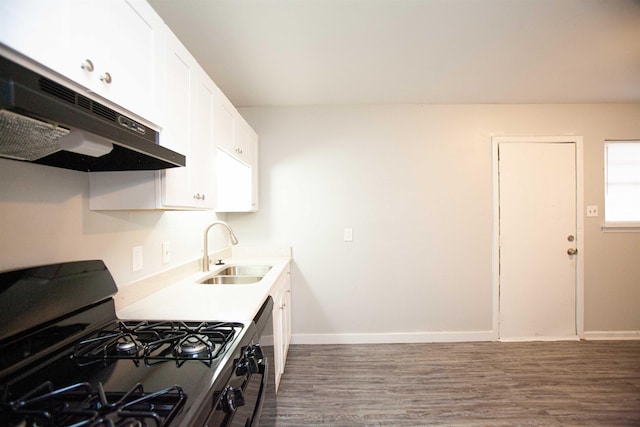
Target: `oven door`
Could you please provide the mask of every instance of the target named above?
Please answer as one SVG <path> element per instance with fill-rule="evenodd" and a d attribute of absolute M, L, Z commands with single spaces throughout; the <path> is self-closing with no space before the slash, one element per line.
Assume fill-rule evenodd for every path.
<path fill-rule="evenodd" d="M 235 360 L 231 375 L 225 386 L 218 395 L 216 404 L 205 425 L 207 427 L 242 427 L 257 426 L 259 422 L 260 412 L 264 395 L 263 391 L 268 380 L 269 371 L 265 359 L 260 357 L 262 353 L 259 345 L 251 344 L 242 348 L 241 358 Z"/>
<path fill-rule="evenodd" d="M 273 302 L 270 296 L 259 312 L 254 321 L 258 329 L 259 341 L 263 355 L 263 362 L 265 372 L 262 387 L 260 393 L 260 403 L 256 408 L 254 415 L 252 426 L 258 426 L 267 427 L 275 425 L 276 413 L 276 403 L 275 382 L 274 349 L 273 307 Z"/>
<path fill-rule="evenodd" d="M 273 338 L 263 336 L 272 330 L 272 319 L 273 300 L 269 297 L 254 319 L 258 332 L 252 339 L 251 343 L 242 347 L 239 356 L 234 361 L 233 368 L 226 385 L 220 393 L 214 409 L 206 423 L 206 427 L 256 427 L 260 425 L 263 408 L 272 408 L 275 415 L 275 384 L 271 376 L 273 372 L 273 356 Z M 262 346 L 256 342 L 264 342 L 266 337 L 271 340 L 271 346 L 266 339 L 266 345 Z M 268 416 L 264 425 L 269 425 Z"/>

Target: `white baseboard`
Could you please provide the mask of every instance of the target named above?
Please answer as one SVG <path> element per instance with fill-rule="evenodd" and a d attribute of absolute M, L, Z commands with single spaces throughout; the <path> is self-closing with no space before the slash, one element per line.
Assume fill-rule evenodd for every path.
<path fill-rule="evenodd" d="M 640 331 L 584 331 L 584 339 L 589 340 L 640 340 Z"/>
<path fill-rule="evenodd" d="M 498 336 L 492 331 L 470 331 L 466 332 L 430 332 L 408 333 L 387 333 L 355 334 L 294 334 L 292 337 L 292 344 L 369 344 L 392 343 L 420 343 L 453 342 L 488 341 L 496 341 Z"/>
<path fill-rule="evenodd" d="M 291 344 L 371 344 L 394 343 L 422 343 L 455 342 L 494 341 L 499 341 L 497 334 L 492 331 L 467 331 L 463 332 L 427 332 L 405 333 L 381 333 L 347 334 L 293 334 Z M 640 331 L 585 331 L 582 338 L 586 340 L 640 340 Z M 573 336 L 571 337 L 548 337 L 544 338 L 538 337 L 504 340 L 499 340 L 506 342 L 539 341 L 576 340 L 580 338 Z"/>
<path fill-rule="evenodd" d="M 501 338 L 500 341 L 503 342 L 522 342 L 545 341 L 578 341 L 580 338 L 577 336 L 571 335 L 573 336 L 527 336 L 523 337 Z"/>

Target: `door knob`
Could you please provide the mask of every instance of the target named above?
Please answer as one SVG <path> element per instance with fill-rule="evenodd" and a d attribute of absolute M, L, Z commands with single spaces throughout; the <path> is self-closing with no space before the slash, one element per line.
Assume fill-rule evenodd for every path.
<path fill-rule="evenodd" d="M 567 254 L 570 255 L 576 255 L 578 253 L 578 249 L 574 248 L 570 248 L 567 250 Z"/>

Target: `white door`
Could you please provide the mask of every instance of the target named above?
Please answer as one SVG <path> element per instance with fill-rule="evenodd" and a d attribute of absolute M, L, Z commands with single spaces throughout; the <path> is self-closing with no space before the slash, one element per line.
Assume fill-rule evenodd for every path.
<path fill-rule="evenodd" d="M 504 142 L 498 144 L 499 230 L 499 337 L 504 340 L 533 339 L 557 339 L 577 337 L 576 312 L 576 271 L 578 253 L 574 255 L 569 253 L 577 248 L 576 188 L 576 143 L 529 142 Z"/>

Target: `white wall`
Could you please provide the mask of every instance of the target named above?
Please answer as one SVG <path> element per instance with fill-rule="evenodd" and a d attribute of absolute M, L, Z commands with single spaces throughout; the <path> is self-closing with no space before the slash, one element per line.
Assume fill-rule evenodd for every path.
<path fill-rule="evenodd" d="M 446 339 L 483 337 L 475 332 L 492 330 L 492 305 L 492 200 L 491 135 L 580 135 L 584 137 L 584 204 L 598 204 L 603 212 L 603 139 L 608 138 L 640 138 L 640 104 L 602 105 L 436 105 L 250 108 L 241 111 L 260 136 L 260 211 L 256 214 L 228 215 L 235 232 L 247 243 L 293 246 L 293 332 L 298 342 L 367 341 L 437 337 L 442 331 Z M 640 331 L 640 233 L 601 233 L 601 218 L 585 218 L 585 331 Z M 341 241 L 344 227 L 353 227 L 354 242 Z M 388 336 L 393 333 L 416 333 L 411 336 Z"/>
<path fill-rule="evenodd" d="M 139 279 L 201 257 L 204 227 L 217 218 L 214 212 L 106 211 L 95 212 L 88 209 L 88 173 L 80 172 L 8 160 L 0 158 L 0 271 L 43 264 L 84 259 L 103 259 L 120 287 Z M 143 246 L 144 263 L 143 270 L 132 272 L 132 246 Z M 212 229 L 210 250 L 227 246 L 226 235 Z M 171 243 L 172 258 L 169 264 L 162 264 L 161 249 L 163 240 Z"/>
<path fill-rule="evenodd" d="M 289 245 L 293 247 L 293 331 L 300 340 L 307 334 L 328 334 L 317 339 L 336 340 L 335 334 L 352 334 L 366 340 L 376 340 L 390 333 L 459 333 L 460 338 L 491 329 L 491 207 L 491 135 L 543 135 L 574 134 L 584 136 L 585 188 L 584 203 L 603 206 L 603 139 L 608 138 L 640 138 L 640 104 L 621 105 L 486 105 L 260 108 L 241 111 L 260 135 L 260 211 L 255 214 L 231 214 L 227 216 L 242 244 Z M 204 227 L 217 216 L 211 212 L 93 212 L 88 210 L 88 176 L 84 173 L 0 159 L 0 270 L 52 262 L 93 258 L 104 259 L 120 286 L 199 257 Z M 640 233 L 601 233 L 601 218 L 585 218 L 585 330 L 590 331 L 640 331 Z M 144 270 L 131 272 L 131 246 L 144 246 Z M 161 241 L 170 240 L 174 257 L 170 265 L 161 265 Z M 226 245 L 226 237 L 212 229 L 213 249 Z M 354 242 L 342 243 L 342 229 L 353 227 Z"/>

